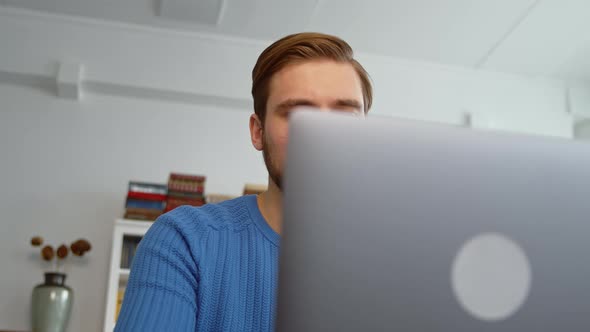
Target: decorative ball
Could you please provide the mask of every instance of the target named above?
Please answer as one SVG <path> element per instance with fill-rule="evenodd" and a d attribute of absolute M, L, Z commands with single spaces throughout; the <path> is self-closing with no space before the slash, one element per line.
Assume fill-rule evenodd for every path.
<path fill-rule="evenodd" d="M 43 238 L 39 236 L 35 236 L 31 238 L 31 245 L 37 247 L 43 244 Z"/>
<path fill-rule="evenodd" d="M 77 241 L 79 243 L 80 247 L 83 251 L 90 251 L 91 249 L 91 245 L 88 241 L 84 239 L 81 239 Z"/>
<path fill-rule="evenodd" d="M 66 245 L 64 244 L 62 244 L 57 250 L 57 256 L 58 258 L 63 259 L 67 257 L 68 253 L 68 249 Z"/>
<path fill-rule="evenodd" d="M 54 255 L 54 249 L 49 245 L 46 246 L 41 249 L 41 254 L 44 260 L 49 261 L 50 261 L 53 259 Z"/>
<path fill-rule="evenodd" d="M 90 251 L 91 247 L 91 245 L 87 240 L 83 239 L 80 239 L 71 244 L 71 249 L 73 254 L 77 256 L 83 256 L 85 252 Z"/>
<path fill-rule="evenodd" d="M 79 243 L 77 242 L 75 242 L 71 244 L 70 248 L 72 252 L 75 256 L 82 256 L 83 252 L 83 251 L 81 248 Z"/>

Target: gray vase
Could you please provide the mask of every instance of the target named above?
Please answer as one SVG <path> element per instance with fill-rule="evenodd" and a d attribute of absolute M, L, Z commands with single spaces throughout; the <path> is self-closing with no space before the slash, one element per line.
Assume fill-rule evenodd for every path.
<path fill-rule="evenodd" d="M 64 285 L 66 275 L 61 273 L 45 273 L 45 282 L 35 287 L 32 294 L 32 328 L 33 332 L 64 332 L 68 323 L 73 301 L 73 293 L 72 289 Z"/>

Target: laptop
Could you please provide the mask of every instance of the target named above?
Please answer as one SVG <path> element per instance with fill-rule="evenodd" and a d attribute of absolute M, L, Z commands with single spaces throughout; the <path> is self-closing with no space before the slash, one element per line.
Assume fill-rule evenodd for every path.
<path fill-rule="evenodd" d="M 290 121 L 290 132 L 285 179 L 284 220 L 281 254 L 277 331 L 479 331 L 590 331 L 590 144 L 563 139 L 494 132 L 390 118 L 361 119 L 323 112 L 297 112 Z"/>

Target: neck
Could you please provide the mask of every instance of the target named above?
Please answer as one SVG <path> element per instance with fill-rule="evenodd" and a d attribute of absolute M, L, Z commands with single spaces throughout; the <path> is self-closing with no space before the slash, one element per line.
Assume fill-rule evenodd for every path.
<path fill-rule="evenodd" d="M 279 234 L 281 234 L 282 228 L 282 200 L 283 196 L 282 192 L 274 182 L 269 178 L 267 191 L 261 193 L 258 197 L 258 206 L 260 210 L 262 215 L 266 221 L 273 230 Z"/>

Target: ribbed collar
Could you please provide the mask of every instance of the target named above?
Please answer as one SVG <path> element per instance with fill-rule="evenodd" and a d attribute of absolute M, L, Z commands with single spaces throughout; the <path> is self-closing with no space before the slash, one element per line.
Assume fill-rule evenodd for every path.
<path fill-rule="evenodd" d="M 262 215 L 258 206 L 257 197 L 256 195 L 248 195 L 243 198 L 248 208 L 250 216 L 254 223 L 264 235 L 270 241 L 277 246 L 280 246 L 280 235 L 271 228 Z"/>

